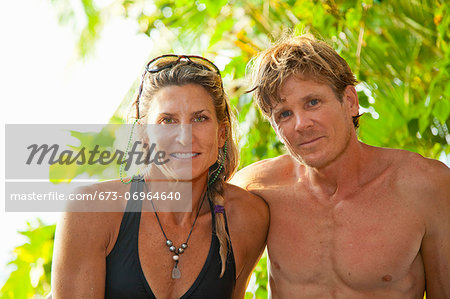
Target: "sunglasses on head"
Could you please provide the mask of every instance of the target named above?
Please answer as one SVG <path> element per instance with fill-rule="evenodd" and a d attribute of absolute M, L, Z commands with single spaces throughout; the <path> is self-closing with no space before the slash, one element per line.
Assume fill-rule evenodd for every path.
<path fill-rule="evenodd" d="M 139 119 L 140 117 L 139 108 L 140 98 L 143 90 L 143 86 L 145 75 L 147 72 L 152 74 L 157 73 L 166 69 L 169 69 L 180 63 L 184 63 L 188 65 L 192 65 L 201 69 L 213 72 L 217 74 L 221 79 L 220 71 L 214 63 L 204 57 L 192 55 L 183 55 L 167 54 L 155 58 L 150 61 L 146 66 L 145 71 L 142 76 L 138 94 L 136 101 L 136 118 Z M 221 83 L 223 88 L 222 80 Z"/>

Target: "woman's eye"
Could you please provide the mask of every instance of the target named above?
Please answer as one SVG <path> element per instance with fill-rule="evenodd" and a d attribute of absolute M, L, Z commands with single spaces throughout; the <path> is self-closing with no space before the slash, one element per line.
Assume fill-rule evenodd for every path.
<path fill-rule="evenodd" d="M 170 118 L 163 118 L 160 123 L 163 124 L 173 124 L 175 122 L 174 119 Z"/>
<path fill-rule="evenodd" d="M 208 119 L 207 118 L 206 116 L 205 116 L 198 116 L 194 118 L 194 122 L 203 122 Z"/>

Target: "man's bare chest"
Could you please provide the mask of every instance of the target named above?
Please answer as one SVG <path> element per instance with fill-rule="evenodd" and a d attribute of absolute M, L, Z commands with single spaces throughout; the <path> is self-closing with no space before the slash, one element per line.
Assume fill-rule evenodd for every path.
<path fill-rule="evenodd" d="M 346 198 L 331 198 L 326 200 L 293 189 L 282 192 L 272 191 L 270 203 L 271 222 L 268 239 L 268 248 L 272 272 L 294 283 L 309 283 L 331 285 L 339 281 L 356 288 L 374 287 L 408 278 L 414 265 L 414 271 L 423 271 L 422 265 L 418 263 L 421 241 L 424 231 L 420 216 L 413 206 L 408 205 L 408 200 L 375 188 L 358 193 Z"/>

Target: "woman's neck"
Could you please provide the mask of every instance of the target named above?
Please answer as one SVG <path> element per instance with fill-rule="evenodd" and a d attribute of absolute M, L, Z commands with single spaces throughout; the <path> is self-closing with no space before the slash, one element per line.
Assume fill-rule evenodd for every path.
<path fill-rule="evenodd" d="M 206 193 L 207 189 L 207 184 L 208 172 L 190 181 L 153 181 L 150 179 L 146 179 L 147 188 L 143 192 L 150 192 L 153 197 L 153 206 L 150 202 L 143 211 L 152 212 L 154 207 L 163 221 L 167 223 L 167 221 L 180 225 L 187 224 L 192 224 L 201 205 L 200 216 L 209 212 L 210 209 Z M 164 195 L 165 200 L 161 199 Z M 155 196 L 159 197 L 157 200 Z"/>

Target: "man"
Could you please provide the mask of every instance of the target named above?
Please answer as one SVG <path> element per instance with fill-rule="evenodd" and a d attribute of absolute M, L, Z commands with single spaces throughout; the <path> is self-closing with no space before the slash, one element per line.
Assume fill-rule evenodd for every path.
<path fill-rule="evenodd" d="M 290 154 L 258 162 L 243 169 L 234 177 L 233 182 L 263 198 L 270 206 L 270 226 L 267 244 L 269 259 L 269 283 L 271 298 L 422 298 L 425 289 L 428 298 L 450 298 L 450 171 L 444 164 L 407 151 L 374 147 L 358 141 L 355 129 L 358 125 L 358 98 L 355 89 L 356 80 L 347 63 L 328 45 L 309 36 L 301 36 L 283 41 L 260 54 L 255 63 L 254 80 L 256 101 Z"/>

